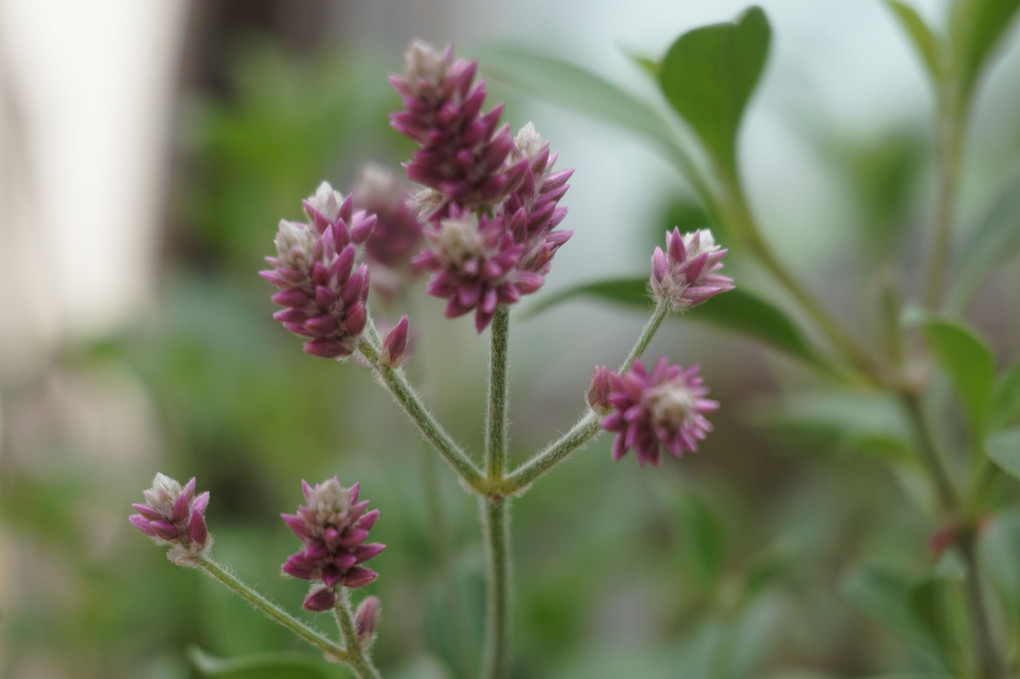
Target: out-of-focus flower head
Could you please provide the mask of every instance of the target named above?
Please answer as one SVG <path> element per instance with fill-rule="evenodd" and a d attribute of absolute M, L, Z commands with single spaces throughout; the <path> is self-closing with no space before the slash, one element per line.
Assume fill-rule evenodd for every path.
<path fill-rule="evenodd" d="M 733 289 L 733 280 L 718 273 L 722 266 L 722 260 L 727 251 L 715 243 L 710 230 L 704 229 L 680 235 L 678 227 L 666 235 L 666 252 L 657 247 L 652 257 L 652 274 L 650 284 L 655 299 L 667 301 L 672 311 L 681 311 L 703 302 L 717 294 Z"/>
<path fill-rule="evenodd" d="M 300 506 L 297 513 L 281 515 L 285 523 L 302 540 L 303 548 L 289 557 L 282 567 L 283 573 L 313 582 L 313 587 L 303 604 L 307 610 L 322 611 L 332 608 L 336 601 L 337 587 L 357 588 L 368 584 L 376 579 L 377 573 L 361 564 L 377 555 L 386 546 L 379 543 L 365 543 L 369 530 L 378 518 L 378 510 L 367 512 L 368 500 L 358 502 L 359 484 L 344 488 L 335 477 L 313 487 L 303 481 L 302 486 L 306 505 Z"/>
<path fill-rule="evenodd" d="M 417 269 L 410 264 L 411 257 L 419 252 L 423 238 L 422 225 L 418 218 L 418 213 L 407 204 L 411 198 L 411 192 L 405 182 L 400 182 L 389 170 L 373 165 L 364 168 L 352 191 L 354 202 L 361 208 L 377 217 L 376 225 L 366 243 L 366 258 L 372 265 L 372 287 L 387 297 L 395 296 L 404 280 L 418 273 Z"/>
<path fill-rule="evenodd" d="M 344 198 L 324 181 L 314 195 L 303 202 L 310 224 L 282 220 L 275 240 L 277 255 L 265 259 L 275 268 L 259 272 L 261 276 L 281 289 L 271 299 L 285 308 L 274 315 L 288 330 L 310 339 L 303 345 L 306 353 L 327 358 L 350 356 L 367 320 L 366 302 L 369 286 L 368 265 L 358 263 L 358 247 L 368 239 L 376 223 L 376 217 L 363 211 L 354 211 L 351 197 Z"/>
<path fill-rule="evenodd" d="M 145 503 L 136 503 L 131 506 L 138 512 L 129 517 L 130 522 L 158 544 L 172 546 L 167 555 L 170 560 L 182 566 L 193 567 L 198 566 L 198 559 L 211 547 L 212 541 L 203 516 L 211 495 L 207 491 L 195 496 L 196 480 L 192 477 L 185 486 L 161 473 L 157 473 L 150 489 L 143 491 Z"/>
<path fill-rule="evenodd" d="M 633 448 L 640 464 L 658 466 L 660 459 L 660 444 L 679 459 L 685 451 L 696 451 L 698 442 L 704 439 L 712 427 L 704 415 L 718 409 L 718 402 L 705 398 L 708 393 L 696 365 L 689 368 L 669 364 L 666 358 L 662 356 L 649 373 L 640 359 L 636 360 L 630 370 L 621 375 L 613 373 L 611 377 L 611 389 L 606 400 L 612 411 L 600 422 L 603 428 L 616 434 L 612 447 L 612 457 L 616 461 Z"/>

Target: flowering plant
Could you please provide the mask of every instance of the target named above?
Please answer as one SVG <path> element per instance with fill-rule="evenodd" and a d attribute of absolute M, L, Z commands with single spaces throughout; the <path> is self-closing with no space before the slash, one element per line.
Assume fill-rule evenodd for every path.
<path fill-rule="evenodd" d="M 1020 432 L 1007 426 L 1018 416 L 1016 366 L 997 379 L 991 354 L 979 337 L 944 309 L 957 171 L 971 96 L 989 49 L 974 54 L 933 35 L 906 4 L 888 3 L 918 46 L 942 100 L 938 160 L 944 181 L 928 259 L 923 308 L 906 306 L 891 283 L 882 294 L 884 347 L 872 351 L 792 274 L 761 232 L 745 195 L 738 168 L 737 139 L 741 118 L 765 63 L 771 33 L 763 11 L 753 7 L 732 23 L 706 27 L 681 36 L 661 60 L 649 65 L 667 101 L 691 132 L 682 139 L 655 109 L 591 75 L 563 84 L 576 100 L 588 97 L 589 112 L 620 120 L 610 107 L 630 107 L 624 122 L 653 140 L 678 168 L 707 213 L 713 229 L 669 230 L 642 277 L 580 286 L 547 301 L 545 306 L 576 295 L 598 296 L 651 309 L 650 318 L 617 369 L 595 366 L 581 416 L 573 427 L 514 467 L 508 463 L 508 355 L 511 312 L 525 297 L 539 292 L 570 232 L 559 228 L 568 216 L 563 202 L 573 170 L 553 169 L 559 158 L 530 122 L 514 133 L 499 104 L 486 111 L 487 86 L 477 76 L 478 65 L 416 40 L 405 53 L 405 72 L 389 80 L 403 104 L 390 118 L 392 128 L 418 145 L 403 169 L 417 188 L 402 192 L 397 181 L 375 169 L 346 197 L 325 181 L 304 202 L 305 222 L 281 221 L 264 279 L 275 286 L 276 320 L 302 339 L 310 356 L 355 363 L 368 369 L 479 504 L 486 554 L 487 617 L 481 677 L 505 677 L 511 665 L 511 554 L 509 509 L 539 480 L 603 432 L 612 432 L 611 460 L 620 461 L 630 450 L 642 468 L 694 452 L 713 429 L 710 414 L 725 405 L 713 399 L 693 355 L 643 360 L 648 345 L 669 314 L 705 315 L 801 361 L 835 384 L 883 393 L 897 403 L 911 432 L 907 447 L 933 519 L 935 555 L 953 554 L 954 564 L 928 575 L 920 595 L 938 599 L 932 606 L 916 605 L 909 618 L 942 650 L 935 654 L 938 670 L 981 679 L 1003 679 L 1017 668 L 989 609 L 978 549 L 986 514 L 997 507 L 989 498 L 1003 474 L 1020 470 Z M 302 546 L 282 564 L 283 573 L 312 583 L 302 607 L 311 612 L 333 612 L 342 640 L 336 643 L 269 601 L 211 558 L 205 515 L 210 496 L 159 474 L 130 522 L 163 546 L 174 563 L 203 570 L 359 677 L 380 677 L 369 649 L 379 627 L 380 598 L 368 595 L 352 613 L 351 591 L 371 584 L 380 574 L 364 565 L 385 547 L 366 540 L 380 513 L 359 497 L 360 485 L 343 486 L 339 476 L 303 488 L 306 505 L 282 517 Z M 373 315 L 370 290 L 384 301 L 422 272 L 428 274 L 427 292 L 444 300 L 449 319 L 471 314 L 476 334 L 489 334 L 490 349 L 483 450 L 475 456 L 457 442 L 411 383 L 413 322 L 409 314 L 386 326 Z M 929 423 L 929 372 L 943 371 L 957 391 L 970 440 L 964 447 L 973 470 L 966 484 L 955 478 Z M 729 250 L 746 255 L 785 295 L 794 315 L 721 273 Z M 921 377 L 903 349 L 910 341 L 922 341 L 927 362 Z M 725 76 L 712 85 L 722 96 L 706 97 L 699 62 Z M 1000 33 L 978 35 L 989 48 Z M 957 591 L 965 605 L 944 604 Z M 515 74 L 527 86 L 527 71 Z"/>

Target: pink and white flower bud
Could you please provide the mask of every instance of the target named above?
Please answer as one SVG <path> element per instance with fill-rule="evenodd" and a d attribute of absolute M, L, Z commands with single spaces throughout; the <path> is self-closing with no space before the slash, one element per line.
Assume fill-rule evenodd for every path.
<path fill-rule="evenodd" d="M 139 513 L 129 516 L 130 522 L 158 544 L 172 546 L 167 555 L 172 562 L 185 567 L 197 567 L 199 558 L 211 547 L 212 541 L 203 516 L 209 500 L 209 491 L 195 496 L 196 481 L 193 477 L 185 486 L 161 473 L 157 473 L 150 489 L 142 491 L 146 502 L 131 505 Z"/>
<path fill-rule="evenodd" d="M 705 301 L 714 295 L 733 289 L 733 280 L 716 272 L 722 267 L 722 260 L 727 251 L 715 243 L 710 230 L 704 229 L 681 235 L 677 227 L 666 235 L 666 252 L 657 247 L 652 257 L 652 274 L 650 284 L 654 297 L 668 303 L 672 311 L 682 311 Z"/>
<path fill-rule="evenodd" d="M 381 608 L 380 600 L 375 596 L 369 596 L 360 603 L 355 613 L 355 622 L 358 641 L 359 645 L 364 649 L 369 647 L 374 642 Z"/>
<path fill-rule="evenodd" d="M 287 308 L 273 315 L 291 332 L 309 338 L 304 347 L 306 353 L 327 358 L 339 358 L 352 354 L 367 319 L 366 305 L 369 288 L 368 266 L 358 263 L 359 245 L 369 237 L 376 223 L 376 216 L 354 210 L 351 197 L 344 198 L 324 181 L 312 196 L 303 202 L 310 224 L 282 220 L 276 238 L 277 256 L 265 258 L 275 268 L 258 273 L 281 290 L 272 297 L 273 302 Z"/>
<path fill-rule="evenodd" d="M 685 451 L 696 451 L 698 444 L 713 428 L 704 415 L 717 409 L 718 402 L 705 398 L 708 393 L 696 365 L 689 368 L 669 364 L 666 358 L 662 356 L 649 374 L 641 360 L 636 360 L 630 370 L 623 375 L 611 374 L 612 387 L 607 400 L 613 411 L 601 421 L 602 428 L 617 434 L 612 445 L 612 458 L 616 461 L 633 448 L 641 466 L 648 463 L 658 467 L 660 459 L 659 446 L 665 447 L 674 457 L 681 458 Z"/>
<path fill-rule="evenodd" d="M 361 587 L 375 580 L 378 573 L 361 565 L 385 549 L 382 543 L 364 543 L 379 514 L 378 509 L 367 513 L 368 501 L 359 501 L 359 483 L 347 488 L 340 485 L 337 476 L 313 487 L 303 481 L 302 486 L 307 505 L 299 507 L 297 514 L 282 514 L 282 519 L 303 543 L 302 549 L 289 557 L 282 567 L 283 573 L 323 586 L 312 590 L 303 604 L 306 609 L 316 611 L 326 610 L 333 605 L 338 587 L 343 586 L 350 588 Z"/>
<path fill-rule="evenodd" d="M 382 365 L 389 367 L 396 367 L 400 365 L 407 349 L 408 343 L 409 321 L 406 315 L 386 334 L 380 354 L 379 360 Z"/>

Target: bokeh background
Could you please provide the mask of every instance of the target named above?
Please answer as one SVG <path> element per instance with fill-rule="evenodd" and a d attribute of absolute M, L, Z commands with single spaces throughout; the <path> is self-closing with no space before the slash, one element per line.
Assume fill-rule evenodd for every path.
<path fill-rule="evenodd" d="M 167 679 L 199 676 L 187 649 L 221 657 L 306 648 L 204 577 L 174 567 L 125 520 L 157 470 L 213 491 L 208 517 L 219 559 L 291 610 L 298 610 L 306 585 L 279 577 L 279 566 L 297 544 L 277 515 L 300 504 L 300 479 L 356 481 L 383 515 L 372 534 L 390 548 L 376 559 L 384 617 L 375 657 L 388 677 L 473 677 L 482 633 L 483 565 L 475 505 L 363 369 L 304 356 L 299 342 L 271 320 L 270 286 L 257 277 L 280 218 L 299 218 L 301 200 L 324 178 L 346 192 L 366 161 L 398 168 L 411 149 L 386 123 L 399 100 L 387 83 L 411 37 L 453 44 L 468 59 L 497 44 L 524 45 L 577 62 L 638 92 L 655 93 L 627 53 L 657 56 L 685 29 L 734 17 L 746 3 L 637 0 L 478 2 L 219 0 L 184 2 L 0 0 L 0 676 L 12 679 Z M 722 406 L 702 452 L 654 469 L 610 461 L 604 438 L 557 469 L 514 505 L 514 677 L 842 677 L 913 665 L 915 652 L 852 605 L 853 565 L 873 555 L 909 566 L 927 563 L 928 526 L 895 476 L 819 423 L 791 430 L 765 425 L 780 386 L 812 384 L 813 376 L 786 359 L 694 323 L 669 322 L 648 351 L 698 363 Z M 867 338 L 875 334 L 866 309 L 881 273 L 893 265 L 909 291 L 933 199 L 931 94 L 915 56 L 880 2 L 762 0 L 775 35 L 766 74 L 745 121 L 741 149 L 751 200 L 778 252 Z M 490 100 L 508 100 L 506 118 L 516 128 L 531 119 L 575 174 L 564 202 L 574 237 L 558 256 L 545 292 L 583 281 L 644 272 L 665 227 L 702 220 L 682 182 L 654 152 L 619 131 L 551 106 L 492 77 Z M 594 363 L 619 363 L 645 319 L 633 311 L 578 300 L 516 323 L 512 330 L 513 455 L 518 461 L 573 424 Z M 380 315 L 410 313 L 417 335 L 412 373 L 427 398 L 460 441 L 479 447 L 487 345 L 467 318 L 449 321 L 419 287 Z M 961 211 L 964 234 L 1020 150 L 1020 52 L 1012 40 L 988 74 L 971 128 Z M 1014 297 L 1020 276 L 1006 269 L 984 286 L 972 316 L 1002 355 L 1016 345 L 1020 324 Z M 280 671 L 267 676 L 347 676 L 310 655 L 308 674 Z M 854 415 L 875 422 L 888 414 L 869 400 Z M 914 4 L 935 22 L 943 3 L 930 0 Z"/>

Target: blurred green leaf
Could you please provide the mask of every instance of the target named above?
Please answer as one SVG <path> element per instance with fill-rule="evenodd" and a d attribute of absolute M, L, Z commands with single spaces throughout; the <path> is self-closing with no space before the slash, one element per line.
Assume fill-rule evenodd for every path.
<path fill-rule="evenodd" d="M 989 418 L 989 429 L 995 429 L 1009 424 L 1020 415 L 1020 361 L 1007 368 L 997 381 Z"/>
<path fill-rule="evenodd" d="M 973 298 L 980 284 L 988 274 L 1020 252 L 1020 170 L 1016 170 L 1007 180 L 992 203 L 990 208 L 973 234 L 969 235 L 963 245 L 959 274 L 952 290 L 950 308 L 960 310 Z"/>
<path fill-rule="evenodd" d="M 485 579 L 482 572 L 465 564 L 456 564 L 453 570 L 452 583 L 448 581 L 434 581 L 425 607 L 424 622 L 429 648 L 438 657 L 444 660 L 454 676 L 467 678 L 472 676 L 481 660 L 480 653 L 484 640 L 485 618 Z"/>
<path fill-rule="evenodd" d="M 982 533 L 979 544 L 981 552 L 981 563 L 985 564 L 989 574 L 989 579 L 1003 607 L 1011 630 L 1011 638 L 1015 638 L 1020 628 L 1020 578 L 1016 577 L 1020 570 L 1020 510 L 1014 509 L 996 513 L 988 528 Z"/>
<path fill-rule="evenodd" d="M 909 451 L 910 431 L 894 398 L 879 392 L 831 388 L 817 388 L 799 391 L 790 391 L 777 397 L 773 396 L 748 402 L 748 413 L 750 421 L 784 432 L 790 431 L 803 443 L 811 444 L 815 439 L 821 439 L 826 449 L 849 453 L 868 452 L 887 457 L 908 457 Z"/>
<path fill-rule="evenodd" d="M 954 61 L 953 65 L 957 83 L 958 106 L 962 111 L 969 107 L 973 89 L 979 79 L 988 59 L 996 48 L 1020 6 L 1020 0 L 956 0 L 951 11 L 949 25 L 949 40 Z"/>
<path fill-rule="evenodd" d="M 994 359 L 986 344 L 973 332 L 962 324 L 945 318 L 928 316 L 921 319 L 921 325 L 928 343 L 938 362 L 948 375 L 953 383 L 974 435 L 980 435 L 984 430 L 994 390 L 995 372 Z"/>
<path fill-rule="evenodd" d="M 721 575 L 727 554 L 727 538 L 725 526 L 718 512 L 711 504 L 709 500 L 698 493 L 687 493 L 681 506 L 681 518 L 685 536 L 685 553 L 691 564 L 693 570 L 702 585 L 708 586 L 716 582 Z"/>
<path fill-rule="evenodd" d="M 885 0 L 885 3 L 893 13 L 903 29 L 910 39 L 929 75 L 934 83 L 938 81 L 941 70 L 940 47 L 937 40 L 925 22 L 911 6 L 898 0 Z"/>
<path fill-rule="evenodd" d="M 1020 481 L 1020 426 L 1010 429 L 994 433 L 986 438 L 985 445 L 989 458 L 993 461 L 1003 470 Z"/>
<path fill-rule="evenodd" d="M 188 649 L 188 656 L 199 672 L 208 677 L 222 677 L 226 679 L 329 679 L 336 676 L 322 668 L 324 661 L 309 654 L 286 652 L 277 652 L 263 653 L 237 658 L 224 659 L 215 657 L 197 646 L 193 646 Z"/>
<path fill-rule="evenodd" d="M 745 290 L 738 288 L 714 297 L 686 313 L 684 319 L 702 322 L 737 332 L 829 372 L 831 367 L 811 346 L 790 318 L 775 305 Z M 548 296 L 527 310 L 526 317 L 531 317 L 556 305 L 576 297 L 593 297 L 650 312 L 652 305 L 648 290 L 648 277 L 599 281 L 579 285 Z"/>
<path fill-rule="evenodd" d="M 942 651 L 925 626 L 920 623 L 909 601 L 913 578 L 903 570 L 890 566 L 875 564 L 866 564 L 853 569 L 843 580 L 840 587 L 845 597 L 865 613 L 878 622 L 900 633 L 913 642 L 923 644 L 926 648 L 942 657 Z"/>
<path fill-rule="evenodd" d="M 486 72 L 564 107 L 630 130 L 650 139 L 657 148 L 676 147 L 675 136 L 664 118 L 652 105 L 586 69 L 551 56 L 508 45 L 487 47 L 479 53 Z"/>
<path fill-rule="evenodd" d="M 737 136 L 742 115 L 763 71 L 769 49 L 770 29 L 765 13 L 759 7 L 751 7 L 734 21 L 698 28 L 679 37 L 668 50 L 661 63 L 659 78 L 665 96 L 677 112 L 691 127 L 718 164 L 725 170 L 735 172 Z"/>
<path fill-rule="evenodd" d="M 943 576 L 932 575 L 916 580 L 910 587 L 908 594 L 908 603 L 914 618 L 952 664 L 959 670 L 966 657 L 965 640 L 960 637 L 959 614 L 964 612 L 953 606 L 953 580 Z"/>

